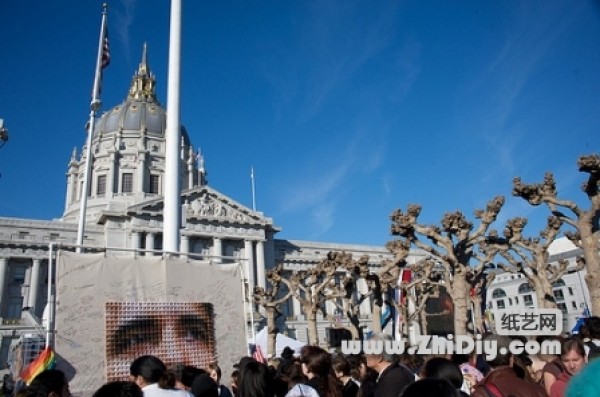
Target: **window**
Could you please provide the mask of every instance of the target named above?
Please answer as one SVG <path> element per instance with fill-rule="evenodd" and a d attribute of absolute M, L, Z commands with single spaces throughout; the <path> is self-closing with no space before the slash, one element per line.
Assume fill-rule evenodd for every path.
<path fill-rule="evenodd" d="M 518 297 L 515 297 L 514 300 L 515 300 L 515 304 L 519 304 L 519 300 Z"/>
<path fill-rule="evenodd" d="M 99 175 L 97 180 L 97 184 L 96 195 L 100 197 L 101 197 L 105 196 L 106 192 L 106 175 Z"/>
<path fill-rule="evenodd" d="M 506 297 L 506 294 L 504 290 L 502 289 L 495 289 L 494 291 L 493 289 L 492 296 L 494 298 L 501 298 Z"/>
<path fill-rule="evenodd" d="M 574 301 L 572 301 L 571 304 L 572 307 L 575 311 L 577 308 L 577 303 Z"/>
<path fill-rule="evenodd" d="M 564 301 L 564 294 L 562 289 L 558 289 L 554 291 L 554 296 L 557 302 L 560 301 Z"/>
<path fill-rule="evenodd" d="M 519 285 L 518 292 L 521 294 L 527 293 L 533 291 L 533 289 L 529 283 L 523 283 Z"/>
<path fill-rule="evenodd" d="M 512 306 L 512 302 L 513 304 L 512 298 L 508 298 L 508 305 L 511 306 Z"/>
<path fill-rule="evenodd" d="M 558 303 L 557 306 L 565 315 L 567 313 L 567 309 L 565 304 L 563 303 Z"/>
<path fill-rule="evenodd" d="M 553 288 L 557 288 L 565 286 L 565 284 L 564 280 L 560 279 L 558 280 L 552 284 L 552 286 Z"/>
<path fill-rule="evenodd" d="M 524 299 L 524 304 L 529 307 L 533 306 L 533 299 L 532 295 L 528 294 L 523 297 Z"/>
<path fill-rule="evenodd" d="M 568 287 L 568 290 L 569 296 L 573 296 L 574 294 L 573 288 L 572 287 Z"/>
<path fill-rule="evenodd" d="M 129 193 L 133 192 L 133 174 L 131 173 L 123 173 L 122 176 L 122 187 L 121 192 L 124 193 Z"/>
<path fill-rule="evenodd" d="M 150 175 L 150 180 L 149 193 L 156 194 L 160 193 L 159 192 L 159 175 Z"/>
<path fill-rule="evenodd" d="M 503 299 L 499 299 L 498 301 L 497 299 L 497 305 L 498 309 L 503 309 L 505 308 L 505 304 Z"/>

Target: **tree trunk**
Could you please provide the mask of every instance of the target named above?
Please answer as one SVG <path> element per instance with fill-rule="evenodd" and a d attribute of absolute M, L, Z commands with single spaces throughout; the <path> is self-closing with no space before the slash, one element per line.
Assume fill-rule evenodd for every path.
<path fill-rule="evenodd" d="M 461 272 L 457 272 L 454 277 L 451 290 L 449 292 L 453 301 L 454 311 L 454 335 L 467 335 L 468 310 L 469 306 L 469 286 L 464 276 Z"/>
<path fill-rule="evenodd" d="M 586 273 L 587 273 L 585 278 L 590 297 L 592 315 L 599 316 L 600 314 L 600 258 L 598 238 L 598 233 L 593 233 L 585 227 L 580 226 L 578 229 L 580 233 L 581 241 L 581 248 L 583 252 L 583 256 L 585 261 Z M 593 220 L 585 220 L 585 222 L 591 224 Z M 584 219 L 580 219 L 579 222 L 583 223 Z"/>
<path fill-rule="evenodd" d="M 309 344 L 311 345 L 318 346 L 319 341 L 318 340 L 317 319 L 317 315 L 316 310 L 309 309 L 304 312 L 307 313 L 308 336 Z"/>
<path fill-rule="evenodd" d="M 382 332 L 381 323 L 381 307 L 377 305 L 373 302 L 372 321 L 372 329 L 373 333 L 377 334 Z"/>
<path fill-rule="evenodd" d="M 538 277 L 537 280 L 534 280 L 534 288 L 538 305 L 538 308 L 545 309 L 547 308 L 552 309 L 556 309 L 557 305 L 554 299 L 553 291 L 552 286 L 546 278 L 542 277 Z"/>
<path fill-rule="evenodd" d="M 276 346 L 277 328 L 275 323 L 275 319 L 276 313 L 275 308 L 268 307 L 266 311 L 267 323 L 268 341 L 267 348 L 267 352 L 265 352 L 266 357 L 276 357 Z"/>

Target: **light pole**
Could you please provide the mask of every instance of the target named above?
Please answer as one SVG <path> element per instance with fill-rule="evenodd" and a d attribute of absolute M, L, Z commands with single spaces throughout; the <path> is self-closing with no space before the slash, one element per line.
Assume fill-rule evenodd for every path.
<path fill-rule="evenodd" d="M 0 148 L 2 148 L 8 140 L 8 128 L 7 130 L 4 126 L 4 120 L 2 119 L 0 119 Z"/>

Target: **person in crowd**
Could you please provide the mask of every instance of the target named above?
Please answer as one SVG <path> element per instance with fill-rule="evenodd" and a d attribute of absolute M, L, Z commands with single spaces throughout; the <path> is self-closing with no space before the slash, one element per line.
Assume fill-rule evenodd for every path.
<path fill-rule="evenodd" d="M 542 356 L 533 354 L 534 355 L 529 355 L 530 361 L 531 359 L 531 364 L 527 368 L 528 373 L 527 378 L 531 381 L 538 384 L 543 384 L 543 369 L 547 362 L 543 360 Z"/>
<path fill-rule="evenodd" d="M 341 355 L 337 355 L 332 357 L 332 366 L 335 374 L 337 378 L 342 385 L 342 397 L 356 397 L 358 393 L 359 389 L 359 385 L 351 376 L 351 367 L 350 363 L 345 356 Z"/>
<path fill-rule="evenodd" d="M 179 390 L 175 388 L 176 380 L 174 374 L 167 371 L 166 365 L 156 356 L 148 355 L 144 355 L 135 359 L 130 366 L 130 379 L 138 385 L 142 390 L 145 397 L 191 397 L 190 393 L 184 390 Z"/>
<path fill-rule="evenodd" d="M 239 369 L 234 369 L 231 374 L 230 377 L 230 389 L 234 397 L 237 397 L 238 393 L 239 377 Z"/>
<path fill-rule="evenodd" d="M 144 394 L 140 387 L 134 382 L 128 381 L 113 381 L 105 384 L 95 391 L 92 397 L 144 397 Z"/>
<path fill-rule="evenodd" d="M 368 367 L 374 369 L 378 374 L 378 378 L 374 393 L 374 397 L 397 397 L 398 393 L 415 380 L 414 374 L 405 366 L 399 363 L 395 355 L 391 354 L 384 348 L 380 354 L 366 354 L 366 363 Z M 393 341 L 392 335 L 380 333 L 370 336 L 369 341 L 384 343 L 387 341 Z"/>
<path fill-rule="evenodd" d="M 592 316 L 584 319 L 584 324 L 582 328 L 582 332 L 584 339 L 584 345 L 587 357 L 587 361 L 600 357 L 600 317 L 596 316 Z"/>
<path fill-rule="evenodd" d="M 207 369 L 210 376 L 217 384 L 218 388 L 218 393 L 219 397 L 232 397 L 232 393 L 225 385 L 221 384 L 221 380 L 222 372 L 220 368 L 217 363 L 212 363 L 208 365 Z"/>
<path fill-rule="evenodd" d="M 333 372 L 332 365 L 331 354 L 319 347 L 308 345 L 303 347 L 300 352 L 300 361 L 303 372 L 308 378 L 307 384 L 312 387 L 318 392 L 320 397 L 341 397 L 341 388 Z"/>
<path fill-rule="evenodd" d="M 459 397 L 460 395 L 456 388 L 448 382 L 442 379 L 430 378 L 424 378 L 410 384 L 401 392 L 400 397 Z"/>
<path fill-rule="evenodd" d="M 192 383 L 191 390 L 191 394 L 195 397 L 218 397 L 218 385 L 209 374 L 206 372 L 195 377 Z"/>
<path fill-rule="evenodd" d="M 578 373 L 586 363 L 586 354 L 583 343 L 578 337 L 571 337 L 566 339 L 565 339 L 561 345 L 561 359 L 563 366 L 563 370 L 552 385 L 549 396 L 552 397 L 563 397 L 568 383 L 573 375 Z"/>
<path fill-rule="evenodd" d="M 71 397 L 68 380 L 62 371 L 55 369 L 50 370 L 45 370 L 38 374 L 27 388 L 29 392 L 37 394 L 38 396 L 49 397 Z"/>
<path fill-rule="evenodd" d="M 507 396 L 518 397 L 547 397 L 546 393 L 542 387 L 527 380 L 519 378 L 512 367 L 514 358 L 509 350 L 511 339 L 505 336 L 499 335 L 490 335 L 485 338 L 488 343 L 494 343 L 497 347 L 496 356 L 492 359 L 488 359 L 487 362 L 491 369 L 484 379 L 475 386 L 471 394 L 472 397 Z"/>
<path fill-rule="evenodd" d="M 474 385 L 482 380 L 484 376 L 482 372 L 476 367 L 477 359 L 477 355 L 475 351 L 470 354 L 453 354 L 450 359 L 457 365 L 458 365 L 464 379 L 464 382 L 467 386 L 468 390 L 462 389 L 470 394 L 470 390 Z"/>
<path fill-rule="evenodd" d="M 167 369 L 174 374 L 176 382 L 174 387 L 181 390 L 191 391 L 192 381 L 193 383 L 194 378 L 201 374 L 206 373 L 203 369 L 188 365 L 180 364 L 176 364 Z"/>
<path fill-rule="evenodd" d="M 255 397 L 259 396 L 264 397 L 274 397 L 274 393 L 271 373 L 266 365 L 253 360 L 245 364 L 240 370 L 240 377 L 237 395 L 240 397 Z"/>
<path fill-rule="evenodd" d="M 307 384 L 308 378 L 304 375 L 301 364 L 297 363 L 289 366 L 286 372 L 283 376 L 287 380 L 289 389 L 285 396 L 286 397 L 319 397 L 318 392 L 312 387 Z"/>
<path fill-rule="evenodd" d="M 452 360 L 442 357 L 432 357 L 423 364 L 420 373 L 420 378 L 442 379 L 449 383 L 458 391 L 467 395 L 470 393 L 470 387 L 466 388 L 466 390 L 462 390 L 464 381 L 463 375 L 458 365 L 455 364 Z"/>
<path fill-rule="evenodd" d="M 547 395 L 550 395 L 551 389 L 553 384 L 561 373 L 565 370 L 559 355 L 547 355 L 539 354 L 540 359 L 546 362 L 542 369 L 541 380 L 540 384 L 544 387 Z M 561 340 L 561 344 L 563 339 L 558 339 L 554 337 L 547 337 L 544 336 L 536 338 L 536 341 L 540 344 L 547 340 L 549 341 L 554 339 Z"/>

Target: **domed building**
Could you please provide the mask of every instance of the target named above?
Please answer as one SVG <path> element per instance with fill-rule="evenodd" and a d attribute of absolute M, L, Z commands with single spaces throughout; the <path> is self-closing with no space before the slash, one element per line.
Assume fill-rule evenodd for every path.
<path fill-rule="evenodd" d="M 91 141 L 91 159 L 86 158 L 87 147 L 74 150 L 68 163 L 65 208 L 62 218 L 53 220 L 20 219 L 0 217 L 0 295 L 1 299 L 0 360 L 6 363 L 10 348 L 21 335 L 37 331 L 35 325 L 27 321 L 30 313 L 35 320 L 42 318 L 48 297 L 48 253 L 51 242 L 64 250 L 75 250 L 81 206 L 81 197 L 86 169 L 91 160 L 87 197 L 85 231 L 83 242 L 84 250 L 94 252 L 109 250 L 122 255 L 162 256 L 163 210 L 166 160 L 166 112 L 156 96 L 156 80 L 149 66 L 145 45 L 141 61 L 133 77 L 125 100 L 102 114 L 96 121 Z M 181 127 L 179 159 L 179 175 L 181 183 L 181 203 L 180 254 L 189 258 L 209 260 L 214 264 L 244 261 L 248 264 L 247 283 L 249 287 L 265 285 L 265 272 L 279 262 L 289 271 L 306 268 L 322 260 L 329 251 L 345 251 L 357 257 L 368 254 L 374 266 L 390 253 L 383 247 L 276 239 L 278 228 L 272 219 L 243 205 L 209 186 L 204 161 L 199 149 L 193 145 L 185 128 Z M 283 305 L 282 331 L 303 341 L 307 341 L 306 324 L 298 301 L 292 299 Z M 332 325 L 323 319 L 319 326 L 320 340 L 327 341 L 326 329 Z M 370 314 L 366 302 L 361 314 L 366 321 Z M 256 326 L 260 328 L 260 313 L 255 313 Z M 335 308 L 328 307 L 332 314 Z M 27 317 L 22 310 L 25 306 Z"/>

